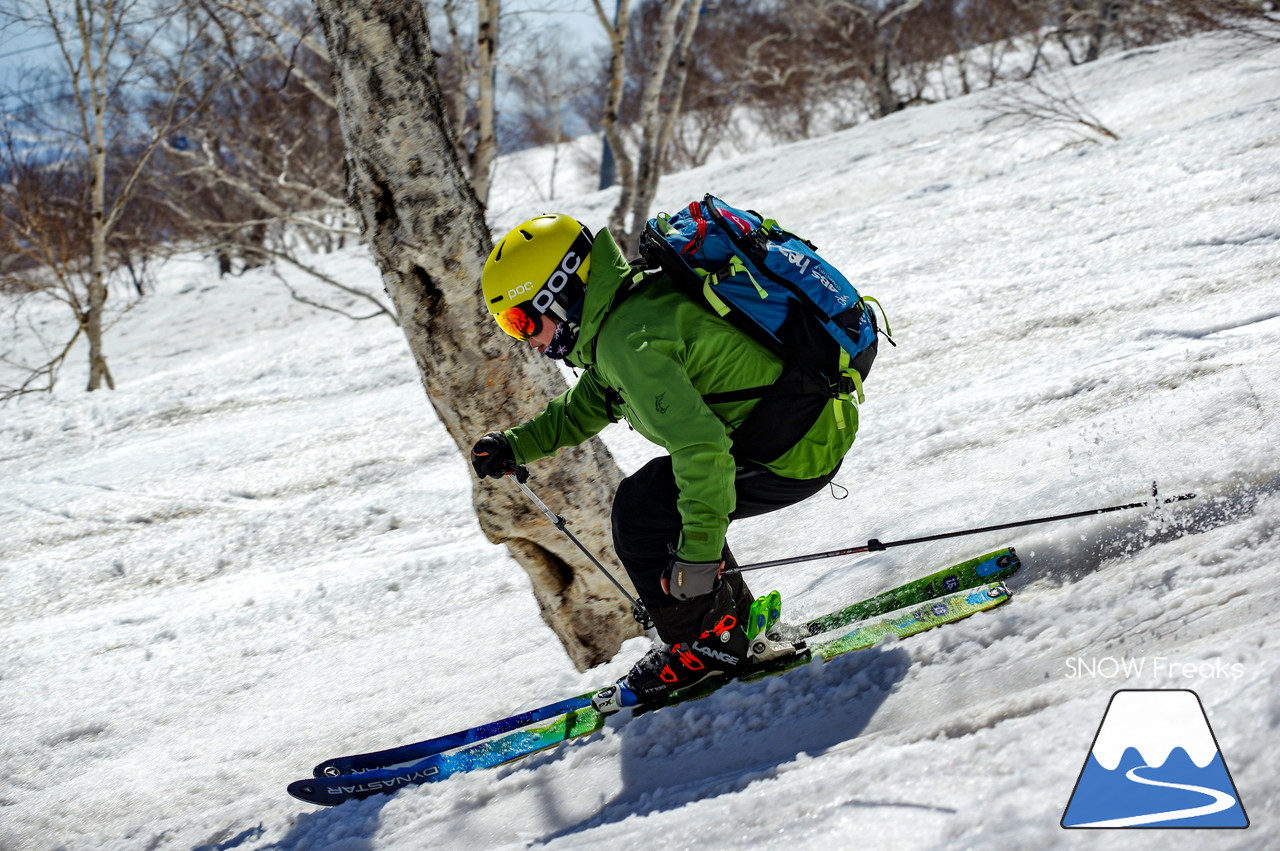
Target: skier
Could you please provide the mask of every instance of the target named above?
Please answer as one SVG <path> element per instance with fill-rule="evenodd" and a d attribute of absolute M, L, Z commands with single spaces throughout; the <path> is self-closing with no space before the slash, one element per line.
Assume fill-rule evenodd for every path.
<path fill-rule="evenodd" d="M 607 229 L 595 234 L 568 215 L 542 215 L 523 223 L 498 242 L 483 267 L 482 290 L 488 309 L 505 332 L 547 356 L 583 370 L 577 383 L 525 424 L 484 435 L 473 447 L 470 459 L 478 476 L 499 478 L 528 463 L 587 440 L 621 417 L 669 454 L 651 460 L 619 485 L 612 510 L 613 545 L 662 641 L 596 701 L 602 712 L 641 703 L 715 675 L 732 675 L 799 647 L 781 641 L 748 642 L 747 625 L 754 598 L 740 574 L 724 572 L 736 564 L 724 538 L 730 521 L 784 508 L 811 496 L 831 481 L 855 437 L 858 413 L 850 402 L 825 396 L 765 396 L 753 392 L 778 380 L 786 366 L 781 358 L 679 290 L 669 276 L 630 265 Z"/>

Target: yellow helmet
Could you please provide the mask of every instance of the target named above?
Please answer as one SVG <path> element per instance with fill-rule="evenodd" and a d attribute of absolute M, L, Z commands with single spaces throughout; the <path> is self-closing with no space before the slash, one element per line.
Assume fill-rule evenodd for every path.
<path fill-rule="evenodd" d="M 518 339 L 525 340 L 537 333 L 541 316 L 549 315 L 561 323 L 567 318 L 569 309 L 583 296 L 590 266 L 591 232 L 581 223 L 569 216 L 561 214 L 547 214 L 530 219 L 514 229 L 495 245 L 485 264 L 482 276 L 482 291 L 488 309 L 505 332 Z"/>

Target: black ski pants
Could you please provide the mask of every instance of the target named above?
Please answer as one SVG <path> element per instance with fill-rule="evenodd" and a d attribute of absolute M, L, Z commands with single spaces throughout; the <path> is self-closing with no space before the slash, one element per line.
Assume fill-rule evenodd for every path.
<path fill-rule="evenodd" d="M 712 602 L 696 598 L 684 606 L 661 590 L 661 577 L 671 560 L 683 525 L 677 506 L 679 492 L 675 480 L 670 456 L 661 456 L 650 461 L 619 484 L 612 511 L 612 530 L 615 550 L 641 599 L 656 621 L 661 636 L 668 642 L 684 640 L 686 636 L 671 638 L 669 634 L 690 630 Z M 802 480 L 784 478 L 760 467 L 748 466 L 739 469 L 734 482 L 737 498 L 735 510 L 728 516 L 731 521 L 760 515 L 796 504 L 816 493 L 829 483 L 839 469 L 838 465 L 829 474 L 817 478 Z M 724 554 L 730 567 L 736 565 L 727 546 Z M 744 584 L 737 594 L 748 593 Z"/>

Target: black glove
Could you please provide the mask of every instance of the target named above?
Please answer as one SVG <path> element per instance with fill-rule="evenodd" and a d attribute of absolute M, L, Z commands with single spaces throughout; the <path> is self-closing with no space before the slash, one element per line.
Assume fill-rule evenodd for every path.
<path fill-rule="evenodd" d="M 471 450 L 471 461 L 476 474 L 482 478 L 487 477 L 497 479 L 515 471 L 517 466 L 513 450 L 503 432 L 490 432 L 478 441 Z"/>
<path fill-rule="evenodd" d="M 679 600 L 687 600 L 708 594 L 715 590 L 719 584 L 721 575 L 725 567 L 724 560 L 709 562 L 692 563 L 673 558 L 662 575 L 661 583 L 664 591 Z"/>

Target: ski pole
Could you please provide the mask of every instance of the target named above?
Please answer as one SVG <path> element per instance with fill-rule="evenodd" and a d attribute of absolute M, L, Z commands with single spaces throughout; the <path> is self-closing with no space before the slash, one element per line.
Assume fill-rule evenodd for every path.
<path fill-rule="evenodd" d="M 640 623 L 647 626 L 651 622 L 644 604 L 627 590 L 580 541 L 567 527 L 565 519 L 550 509 L 526 484 L 531 475 L 526 467 L 517 464 L 516 470 L 508 474 L 529 499 L 544 513 L 553 526 L 563 533 L 617 589 L 632 605 L 633 617 Z"/>
<path fill-rule="evenodd" d="M 891 548 L 1014 528 L 1152 506 L 1152 501 L 1139 502 L 1018 521 L 984 527 L 953 531 L 897 541 L 883 542 L 877 539 L 870 539 L 864 545 L 843 549 L 760 562 L 729 569 L 725 573 L 739 573 L 815 560 L 887 550 Z M 1196 494 L 1186 493 L 1162 499 L 1157 504 L 1167 504 L 1194 499 Z M 1153 483 L 1153 498 L 1158 494 Z"/>

